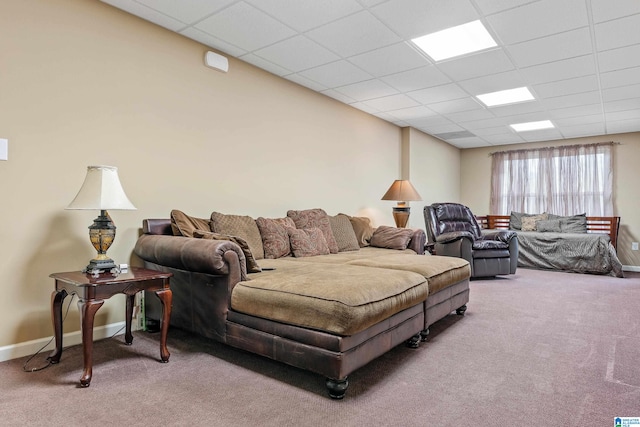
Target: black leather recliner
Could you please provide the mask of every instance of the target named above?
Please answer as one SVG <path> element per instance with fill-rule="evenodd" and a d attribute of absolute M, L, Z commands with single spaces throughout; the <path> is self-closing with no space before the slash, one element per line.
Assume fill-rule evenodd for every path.
<path fill-rule="evenodd" d="M 457 203 L 437 203 L 423 207 L 427 234 L 427 248 L 437 255 L 457 257 L 467 260 L 471 267 L 471 277 L 489 277 L 499 275 L 515 274 L 517 266 L 518 252 L 518 242 L 517 235 L 514 231 L 504 230 L 486 230 L 482 231 L 474 215 L 468 207 Z"/>

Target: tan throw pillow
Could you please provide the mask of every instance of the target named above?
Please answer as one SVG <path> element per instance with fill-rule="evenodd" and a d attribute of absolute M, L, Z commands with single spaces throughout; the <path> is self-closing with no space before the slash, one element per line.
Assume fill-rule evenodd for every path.
<path fill-rule="evenodd" d="M 221 234 L 243 238 L 248 244 L 255 259 L 258 260 L 264 258 L 264 251 L 262 241 L 259 230 L 254 219 L 249 216 L 231 215 L 224 214 L 214 211 L 211 215 L 210 231 Z"/>
<path fill-rule="evenodd" d="M 380 226 L 374 231 L 370 242 L 371 246 L 383 248 L 402 250 L 406 249 L 414 233 L 414 230 L 410 229 L 385 226 Z"/>
<path fill-rule="evenodd" d="M 294 228 L 287 228 L 290 240 L 291 249 L 295 257 L 306 257 L 320 255 L 325 255 L 330 253 L 324 234 L 321 229 L 315 228 L 300 229 Z"/>
<path fill-rule="evenodd" d="M 289 210 L 286 215 L 293 220 L 297 228 L 300 229 L 317 228 L 321 230 L 331 253 L 338 253 L 338 246 L 332 231 L 327 214 L 323 209 L 315 208 L 317 209 L 299 210 Z"/>
<path fill-rule="evenodd" d="M 359 250 L 360 248 L 357 238 L 348 216 L 344 214 L 340 214 L 328 217 L 332 231 L 337 243 L 339 252 Z"/>
<path fill-rule="evenodd" d="M 271 219 L 259 217 L 256 221 L 262 240 L 264 251 L 264 257 L 267 259 L 275 259 L 286 256 L 291 254 L 290 242 L 287 227 L 291 228 L 295 228 L 295 224 L 291 218 L 287 217 L 283 218 Z"/>
<path fill-rule="evenodd" d="M 246 271 L 249 273 L 255 273 L 263 271 L 257 263 L 246 241 L 240 237 L 225 235 L 208 231 L 195 230 L 193 237 L 211 240 L 220 240 L 231 241 L 237 244 L 242 250 L 245 256 L 246 266 Z"/>
<path fill-rule="evenodd" d="M 170 215 L 171 221 L 171 226 L 173 234 L 177 236 L 194 237 L 193 234 L 194 230 L 210 231 L 210 220 L 187 216 L 184 212 L 177 210 L 172 210 Z"/>
<path fill-rule="evenodd" d="M 357 240 L 360 247 L 365 247 L 370 245 L 370 240 L 373 234 L 374 229 L 371 225 L 370 219 L 366 217 L 354 217 L 348 216 L 356 235 Z"/>
<path fill-rule="evenodd" d="M 529 216 L 522 216 L 522 224 L 521 231 L 536 231 L 536 221 L 544 221 L 548 219 L 548 214 L 544 213 L 539 215 Z"/>

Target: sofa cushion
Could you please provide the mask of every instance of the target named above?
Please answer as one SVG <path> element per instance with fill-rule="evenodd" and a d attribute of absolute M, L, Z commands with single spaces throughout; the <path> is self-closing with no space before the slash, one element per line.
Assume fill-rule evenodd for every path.
<path fill-rule="evenodd" d="M 210 231 L 221 234 L 239 237 L 245 240 L 248 244 L 255 259 L 259 260 L 264 258 L 264 252 L 261 235 L 254 219 L 248 216 L 222 214 L 218 212 L 212 212 L 211 217 Z"/>
<path fill-rule="evenodd" d="M 541 232 L 561 232 L 560 219 L 549 219 L 547 220 L 540 220 L 536 222 L 536 231 Z"/>
<path fill-rule="evenodd" d="M 257 263 L 246 241 L 239 237 L 220 234 L 209 231 L 195 230 L 192 237 L 213 240 L 222 240 L 231 241 L 237 244 L 241 248 L 244 255 L 245 255 L 246 269 L 247 273 L 255 273 L 263 271 Z"/>
<path fill-rule="evenodd" d="M 269 261 L 269 265 L 277 267 L 272 271 L 266 271 L 246 282 L 240 282 L 234 287 L 231 297 L 231 307 L 235 311 L 280 322 L 323 331 L 345 336 L 353 335 L 405 309 L 420 303 L 426 299 L 428 292 L 428 283 L 422 275 L 409 271 L 382 269 L 349 265 L 333 266 L 329 268 L 324 264 L 301 262 L 294 263 L 283 258 Z"/>
<path fill-rule="evenodd" d="M 330 252 L 322 231 L 317 228 L 298 229 L 290 227 L 287 230 L 290 240 L 291 250 L 296 258 L 322 255 L 328 255 Z"/>
<path fill-rule="evenodd" d="M 418 255 L 396 254 L 391 255 L 350 261 L 348 265 L 355 265 L 385 269 L 408 271 L 412 271 L 421 275 L 428 280 L 429 286 L 429 295 L 433 294 L 445 288 L 461 281 L 469 278 L 471 273 L 470 267 L 468 262 L 461 258 L 441 256 Z"/>
<path fill-rule="evenodd" d="M 171 226 L 173 234 L 177 236 L 192 237 L 195 230 L 210 231 L 210 220 L 200 218 L 192 217 L 179 210 L 172 210 L 170 215 L 171 221 Z"/>
<path fill-rule="evenodd" d="M 371 246 L 390 249 L 402 250 L 406 249 L 414 233 L 413 229 L 400 228 L 385 226 L 379 226 L 373 233 L 370 242 Z"/>
<path fill-rule="evenodd" d="M 317 209 L 297 210 L 289 210 L 286 215 L 293 220 L 297 229 L 317 228 L 321 230 L 331 253 L 338 253 L 338 246 L 332 231 L 327 214 L 323 209 L 315 208 Z"/>
<path fill-rule="evenodd" d="M 522 219 L 526 217 L 537 217 L 539 216 L 538 220 L 545 220 L 549 218 L 548 213 L 536 214 L 531 214 L 516 212 L 512 211 L 510 215 L 509 229 L 514 230 L 522 230 Z"/>
<path fill-rule="evenodd" d="M 370 240 L 373 234 L 374 229 L 371 225 L 370 219 L 366 217 L 355 217 L 349 216 L 349 219 L 356 235 L 357 240 L 360 247 L 366 247 L 370 245 Z"/>
<path fill-rule="evenodd" d="M 550 214 L 549 217 L 551 219 L 557 219 L 560 224 L 560 230 L 557 232 L 568 233 L 587 233 L 587 226 L 586 213 L 576 215 L 568 216 L 561 216 Z"/>
<path fill-rule="evenodd" d="M 338 215 L 328 217 L 331 228 L 337 244 L 339 252 L 359 250 L 360 248 L 354 229 L 348 216 L 344 214 L 336 214 Z"/>
<path fill-rule="evenodd" d="M 256 219 L 256 223 L 259 229 L 262 240 L 264 251 L 264 257 L 267 259 L 276 259 L 281 257 L 291 255 L 291 250 L 289 236 L 286 227 L 295 228 L 295 224 L 292 219 L 288 217 L 271 219 L 260 217 Z"/>

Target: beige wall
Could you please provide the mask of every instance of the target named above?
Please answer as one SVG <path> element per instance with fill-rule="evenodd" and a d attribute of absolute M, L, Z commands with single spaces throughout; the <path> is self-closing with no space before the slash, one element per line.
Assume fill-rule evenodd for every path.
<path fill-rule="evenodd" d="M 0 282 L 4 291 L 0 304 L 0 347 L 52 335 L 49 303 L 53 284 L 50 272 L 80 270 L 95 253 L 89 243 L 87 227 L 99 212 L 64 211 L 81 186 L 88 164 L 118 165 L 121 182 L 138 211 L 111 211 L 119 232 L 109 254 L 118 262 L 138 262 L 130 257 L 143 218 L 167 217 L 172 207 L 207 218 L 213 210 L 257 216 L 284 216 L 287 209 L 324 208 L 329 213 L 368 214 L 376 224 L 392 225 L 391 202 L 379 200 L 392 181 L 401 175 L 401 130 L 393 125 L 231 58 L 227 75 L 203 66 L 204 46 L 94 0 L 3 0 L 0 4 L 0 137 L 9 139 L 9 161 L 0 162 L 0 224 Z M 97 325 L 123 321 L 124 298 L 115 297 L 98 311 Z M 79 330 L 75 303 L 64 326 L 66 332 Z M 425 197 L 432 188 L 426 182 L 417 186 Z M 448 163 L 452 152 L 436 144 Z"/>
<path fill-rule="evenodd" d="M 515 146 L 497 146 L 463 150 L 461 156 L 461 198 L 475 213 L 489 213 L 491 152 L 519 148 L 595 143 L 609 141 L 620 142 L 614 149 L 614 215 L 621 217 L 621 223 L 618 244 L 618 254 L 621 261 L 624 265 L 640 267 L 640 251 L 631 251 L 631 242 L 640 242 L 640 211 L 638 183 L 640 183 L 640 133 L 628 133 L 594 137 L 578 138 L 569 140 L 551 141 L 523 144 Z"/>

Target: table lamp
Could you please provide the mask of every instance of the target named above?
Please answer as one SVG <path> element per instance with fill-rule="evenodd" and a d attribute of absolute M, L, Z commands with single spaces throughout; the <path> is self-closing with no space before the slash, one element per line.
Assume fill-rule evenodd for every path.
<path fill-rule="evenodd" d="M 398 201 L 397 206 L 393 207 L 393 215 L 397 228 L 405 228 L 410 214 L 410 208 L 406 202 L 409 201 L 420 201 L 422 200 L 420 196 L 412 185 L 409 180 L 395 180 L 391 186 L 387 191 L 382 198 L 382 200 L 389 200 Z"/>
<path fill-rule="evenodd" d="M 116 267 L 115 262 L 106 255 L 107 251 L 115 238 L 116 228 L 106 210 L 132 210 L 136 209 L 127 197 L 121 185 L 117 171 L 117 167 L 109 166 L 88 166 L 84 182 L 78 193 L 66 209 L 79 210 L 100 210 L 100 214 L 88 228 L 90 240 L 97 252 L 97 256 L 89 262 L 86 268 L 86 272 L 104 272 Z"/>

